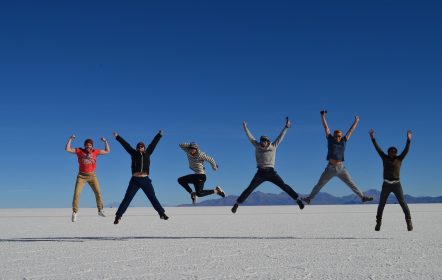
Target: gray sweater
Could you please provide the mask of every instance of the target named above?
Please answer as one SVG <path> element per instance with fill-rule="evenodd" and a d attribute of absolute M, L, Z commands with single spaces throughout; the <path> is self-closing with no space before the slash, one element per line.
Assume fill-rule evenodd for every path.
<path fill-rule="evenodd" d="M 255 148 L 255 155 L 258 168 L 274 168 L 276 154 L 276 150 L 280 143 L 283 139 L 288 129 L 289 128 L 285 127 L 275 140 L 269 146 L 265 148 L 261 147 L 260 143 L 256 140 L 247 127 L 245 127 L 245 131 L 247 136 L 252 144 Z"/>

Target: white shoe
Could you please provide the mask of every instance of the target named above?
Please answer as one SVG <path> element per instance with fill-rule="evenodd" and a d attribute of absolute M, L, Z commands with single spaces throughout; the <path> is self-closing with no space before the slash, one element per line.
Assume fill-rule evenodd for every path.
<path fill-rule="evenodd" d="M 100 210 L 99 212 L 98 210 L 98 215 L 102 217 L 106 217 L 105 212 L 104 214 L 104 210 Z"/>
<path fill-rule="evenodd" d="M 71 221 L 74 222 L 76 222 L 77 218 L 77 213 L 75 212 L 73 212 L 71 217 Z"/>

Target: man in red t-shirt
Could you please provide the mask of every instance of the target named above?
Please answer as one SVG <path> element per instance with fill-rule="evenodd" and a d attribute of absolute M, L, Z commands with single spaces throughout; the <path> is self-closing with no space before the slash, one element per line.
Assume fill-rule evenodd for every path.
<path fill-rule="evenodd" d="M 72 216 L 72 222 L 75 222 L 77 217 L 80 194 L 84 187 L 87 182 L 92 189 L 95 195 L 98 211 L 98 215 L 105 217 L 99 183 L 95 173 L 96 165 L 96 159 L 98 155 L 108 154 L 110 150 L 108 142 L 105 138 L 101 138 L 105 145 L 105 150 L 97 150 L 93 149 L 93 139 L 86 139 L 84 142 L 84 148 L 71 148 L 71 142 L 75 139 L 75 135 L 72 135 L 68 140 L 65 150 L 70 153 L 76 154 L 78 159 L 79 167 L 79 172 L 77 176 L 73 200 L 72 207 L 73 211 Z"/>

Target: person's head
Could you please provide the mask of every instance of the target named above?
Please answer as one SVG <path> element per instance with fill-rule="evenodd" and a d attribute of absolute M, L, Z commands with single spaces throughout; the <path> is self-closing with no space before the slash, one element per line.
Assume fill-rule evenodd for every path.
<path fill-rule="evenodd" d="M 270 140 L 268 136 L 263 135 L 263 136 L 260 137 L 260 142 L 259 142 L 261 147 L 266 148 L 269 146 L 271 141 Z"/>
<path fill-rule="evenodd" d="M 340 142 L 341 141 L 343 137 L 343 133 L 342 130 L 335 130 L 333 134 L 333 136 L 337 142 Z"/>
<path fill-rule="evenodd" d="M 140 142 L 138 143 L 137 143 L 136 147 L 137 151 L 142 152 L 146 151 L 145 150 L 145 146 L 144 142 Z"/>
<path fill-rule="evenodd" d="M 388 152 L 388 156 L 393 158 L 397 156 L 397 148 L 393 146 L 391 147 L 389 147 L 387 151 Z"/>
<path fill-rule="evenodd" d="M 91 139 L 86 139 L 84 142 L 84 147 L 85 151 L 89 152 L 92 151 L 93 147 L 93 140 Z"/>
<path fill-rule="evenodd" d="M 198 146 L 195 142 L 191 142 L 188 148 L 188 150 L 191 155 L 195 155 L 196 154 L 198 150 Z"/>

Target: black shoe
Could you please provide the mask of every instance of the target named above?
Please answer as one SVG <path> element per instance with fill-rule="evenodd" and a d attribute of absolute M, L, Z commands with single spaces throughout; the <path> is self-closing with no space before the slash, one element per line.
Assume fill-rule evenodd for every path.
<path fill-rule="evenodd" d="M 302 200 L 298 198 L 296 201 L 296 202 L 301 210 L 304 209 L 305 206 L 304 205 L 302 201 L 300 201 Z"/>
<path fill-rule="evenodd" d="M 406 219 L 407 229 L 408 231 L 412 231 L 413 229 L 413 227 L 411 219 Z"/>
<path fill-rule="evenodd" d="M 197 197 L 195 192 L 192 192 L 191 195 L 192 204 L 194 204 L 195 205 L 197 201 Z"/>
<path fill-rule="evenodd" d="M 363 196 L 362 199 L 362 203 L 368 202 L 373 200 L 373 197 L 369 196 Z"/>
<path fill-rule="evenodd" d="M 167 220 L 170 218 L 164 213 L 160 215 L 160 219 Z"/>
<path fill-rule="evenodd" d="M 222 190 L 220 186 L 216 186 L 215 190 L 217 191 L 217 194 L 224 198 L 225 198 L 225 194 L 223 190 Z"/>
<path fill-rule="evenodd" d="M 300 199 L 306 203 L 306 204 L 310 204 L 311 200 L 309 197 L 301 197 Z"/>
<path fill-rule="evenodd" d="M 382 221 L 378 219 L 376 221 L 375 231 L 380 231 Z"/>
<path fill-rule="evenodd" d="M 239 204 L 237 203 L 235 203 L 231 210 L 233 214 L 234 213 L 235 214 L 237 210 L 237 209 L 239 206 Z"/>
<path fill-rule="evenodd" d="M 121 217 L 119 216 L 115 216 L 114 224 L 118 224 L 121 219 Z"/>

